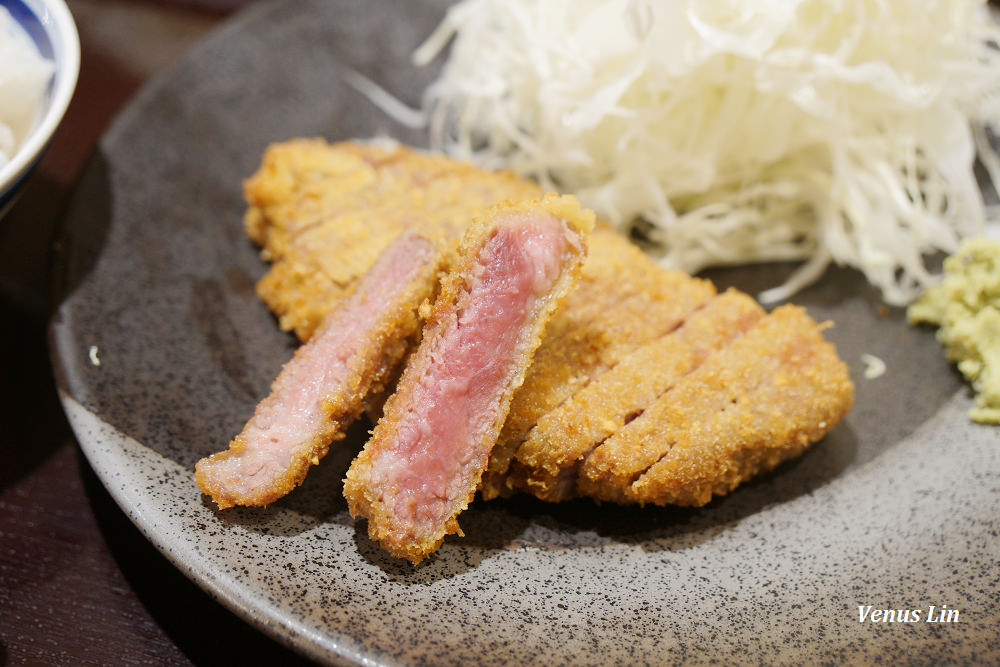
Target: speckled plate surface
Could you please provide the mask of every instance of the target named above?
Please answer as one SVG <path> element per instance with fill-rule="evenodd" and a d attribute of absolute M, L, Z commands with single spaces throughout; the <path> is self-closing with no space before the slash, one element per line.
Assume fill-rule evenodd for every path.
<path fill-rule="evenodd" d="M 815 317 L 837 322 L 830 333 L 857 382 L 857 405 L 844 423 L 803 457 L 699 510 L 597 506 L 586 501 L 554 506 L 525 499 L 477 504 L 461 517 L 466 537 L 448 539 L 438 555 L 417 569 L 384 556 L 347 512 L 339 483 L 364 434 L 364 424 L 291 495 L 265 510 L 213 511 L 192 481 L 195 460 L 222 447 L 240 428 L 295 345 L 252 292 L 265 267 L 241 230 L 241 180 L 253 171 L 267 142 L 298 136 L 366 137 L 383 132 L 420 145 L 421 135 L 401 129 L 343 82 L 348 67 L 364 73 L 412 105 L 434 71 L 411 68 L 407 56 L 441 16 L 439 3 L 317 1 L 263 3 L 242 13 L 142 92 L 108 132 L 73 201 L 66 226 L 65 295 L 51 326 L 51 339 L 64 406 L 87 458 L 127 514 L 181 570 L 255 625 L 320 661 L 377 664 L 595 664 L 867 662 L 922 659 L 928 662 L 999 662 L 1000 592 L 1000 430 L 970 424 L 964 415 L 972 400 L 927 330 L 910 328 L 897 310 L 881 311 L 877 297 L 852 273 L 833 271 L 822 284 L 797 297 Z M 779 280 L 790 267 L 774 266 L 715 272 L 712 278 L 754 292 Z M 858 606 L 922 610 L 922 623 L 859 623 Z M 883 358 L 889 371 L 877 380 L 862 377 L 864 352 Z M 957 624 L 925 623 L 929 605 L 960 610 Z"/>

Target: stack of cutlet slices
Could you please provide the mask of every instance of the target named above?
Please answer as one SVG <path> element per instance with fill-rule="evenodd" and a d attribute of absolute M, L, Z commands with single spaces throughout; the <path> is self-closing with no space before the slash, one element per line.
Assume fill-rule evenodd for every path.
<path fill-rule="evenodd" d="M 745 480 L 799 454 L 830 431 L 852 406 L 854 389 L 847 368 L 815 322 L 799 307 L 786 304 L 767 314 L 753 299 L 733 289 L 719 295 L 710 282 L 660 267 L 626 239 L 599 223 L 587 239 L 587 254 L 574 284 L 551 316 L 521 384 L 516 389 L 477 486 L 483 499 L 526 492 L 549 502 L 584 497 L 620 503 L 700 505 L 729 492 Z M 503 172 L 490 172 L 444 157 L 386 144 L 296 140 L 269 147 L 258 171 L 246 182 L 246 229 L 272 267 L 258 285 L 258 293 L 278 317 L 280 325 L 306 342 L 347 301 L 383 252 L 404 233 L 422 235 L 438 248 L 444 273 L 461 261 L 455 255 L 462 234 L 485 209 L 498 203 L 538 200 L 544 194 L 533 184 Z M 392 389 L 379 396 L 367 396 L 365 406 L 377 405 Z"/>

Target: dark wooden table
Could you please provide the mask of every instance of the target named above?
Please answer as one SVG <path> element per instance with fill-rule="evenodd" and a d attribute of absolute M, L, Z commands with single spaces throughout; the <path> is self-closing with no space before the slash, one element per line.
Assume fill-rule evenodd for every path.
<path fill-rule="evenodd" d="M 205 595 L 156 551 L 127 519 L 101 485 L 78 448 L 57 400 L 46 343 L 47 320 L 54 303 L 50 285 L 52 246 L 69 195 L 105 127 L 145 81 L 238 8 L 242 0 L 68 0 L 81 35 L 82 63 L 78 87 L 64 122 L 20 199 L 0 222 L 0 594 L 0 665 L 177 664 L 293 664 L 306 662 L 263 635 Z"/>

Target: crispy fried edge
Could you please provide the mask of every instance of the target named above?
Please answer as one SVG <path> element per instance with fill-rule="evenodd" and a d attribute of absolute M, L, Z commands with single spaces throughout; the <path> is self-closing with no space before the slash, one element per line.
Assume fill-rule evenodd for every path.
<path fill-rule="evenodd" d="M 820 327 L 801 307 L 786 304 L 758 322 L 755 328 L 715 355 L 689 376 L 677 392 L 667 392 L 640 417 L 600 445 L 584 462 L 578 483 L 582 494 L 621 503 L 702 505 L 755 475 L 799 454 L 810 444 L 822 438 L 846 414 L 853 402 L 853 388 L 846 365 L 838 358 L 834 346 L 823 338 Z M 794 399 L 784 411 L 768 405 L 772 418 L 749 428 L 739 428 L 735 438 L 727 436 L 726 429 L 753 414 L 755 398 L 770 384 L 784 385 L 788 390 L 786 398 Z M 620 467 L 640 452 L 640 469 Z M 744 379 L 748 385 L 746 390 L 736 388 Z M 696 402 L 680 404 L 684 395 Z M 710 409 L 710 415 L 698 414 L 702 407 Z M 788 422 L 789 413 L 796 413 L 796 422 Z"/>
<path fill-rule="evenodd" d="M 697 368 L 703 361 L 754 325 L 765 313 L 754 299 L 731 288 L 690 314 L 677 329 L 638 348 L 616 366 L 597 378 L 563 404 L 540 419 L 517 452 L 518 488 L 543 500 L 557 502 L 576 496 L 575 469 L 591 451 L 641 413 L 680 379 Z"/>

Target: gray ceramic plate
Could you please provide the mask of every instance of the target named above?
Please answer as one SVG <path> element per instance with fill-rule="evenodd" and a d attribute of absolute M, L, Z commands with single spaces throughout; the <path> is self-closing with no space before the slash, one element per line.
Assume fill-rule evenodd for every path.
<path fill-rule="evenodd" d="M 526 499 L 477 504 L 461 517 L 466 538 L 448 540 L 437 556 L 417 569 L 386 557 L 347 514 L 339 482 L 364 433 L 364 425 L 292 495 L 266 510 L 212 511 L 191 478 L 195 460 L 222 447 L 240 428 L 295 345 L 252 292 L 265 267 L 241 231 L 241 179 L 253 171 L 267 142 L 303 135 L 338 139 L 386 133 L 419 145 L 423 137 L 400 129 L 342 81 L 343 73 L 354 67 L 413 105 L 434 71 L 410 68 L 407 55 L 441 16 L 438 3 L 315 1 L 265 3 L 243 13 L 144 90 L 108 132 L 77 193 L 67 220 L 64 297 L 50 331 L 64 405 L 85 454 L 122 509 L 181 570 L 251 623 L 318 660 L 375 664 L 612 664 L 730 662 L 873 661 L 922 658 L 937 661 L 999 661 L 1000 430 L 971 425 L 964 416 L 971 399 L 928 331 L 908 327 L 898 311 L 880 312 L 878 300 L 853 273 L 836 271 L 798 299 L 816 316 L 837 322 L 831 333 L 857 382 L 857 405 L 846 421 L 802 458 L 700 510 L 620 508 L 579 501 L 555 507 Z M 956 608 L 959 623 L 870 624 L 858 622 L 859 605 L 882 609 Z M 712 277 L 752 292 L 778 281 L 790 268 L 777 266 L 717 272 Z M 883 358 L 889 371 L 869 381 L 862 376 L 864 352 Z"/>

